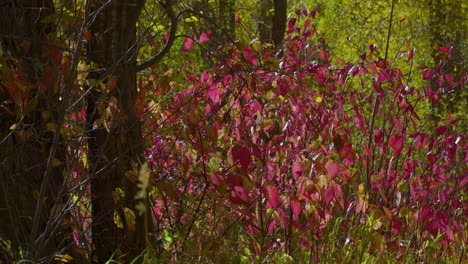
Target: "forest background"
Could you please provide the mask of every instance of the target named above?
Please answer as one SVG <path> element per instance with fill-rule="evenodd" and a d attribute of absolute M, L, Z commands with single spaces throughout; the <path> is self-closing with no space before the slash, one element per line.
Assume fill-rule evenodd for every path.
<path fill-rule="evenodd" d="M 466 47 L 466 3 L 460 0 L 386 1 L 297 1 L 275 0 L 241 1 L 64 0 L 0 0 L 0 263 L 337 263 L 422 263 L 462 263 L 467 260 L 468 222 L 467 132 Z"/>

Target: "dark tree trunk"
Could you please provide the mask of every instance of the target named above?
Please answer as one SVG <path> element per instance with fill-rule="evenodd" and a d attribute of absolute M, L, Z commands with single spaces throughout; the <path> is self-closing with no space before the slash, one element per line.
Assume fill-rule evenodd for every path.
<path fill-rule="evenodd" d="M 283 43 L 285 34 L 286 23 L 287 15 L 287 0 L 274 0 L 274 12 L 272 20 L 271 39 L 275 47 L 279 48 L 279 46 Z"/>
<path fill-rule="evenodd" d="M 260 41 L 263 43 L 269 43 L 274 44 L 274 48 L 279 48 L 284 40 L 286 26 L 287 12 L 287 0 L 261 0 L 260 10 L 259 33 Z"/>
<path fill-rule="evenodd" d="M 58 232 L 53 228 L 45 228 L 51 220 L 51 210 L 57 201 L 62 204 L 63 200 L 58 195 L 62 186 L 65 160 L 65 151 L 62 138 L 58 140 L 59 146 L 53 159 L 58 161 L 47 174 L 48 159 L 55 133 L 47 128 L 47 123 L 57 124 L 59 104 L 58 79 L 54 79 L 51 74 L 57 76 L 58 68 L 50 54 L 53 49 L 46 43 L 55 34 L 55 24 L 43 20 L 54 13 L 54 5 L 52 0 L 33 0 L 11 1 L 3 1 L 0 7 L 0 32 L 3 57 L 7 59 L 0 72 L 0 102 L 13 102 L 7 106 L 13 113 L 8 113 L 5 108 L 0 110 L 0 211 L 0 237 L 9 239 L 16 245 L 20 245 L 30 253 L 32 258 L 38 259 L 49 256 L 65 245 L 66 232 Z M 8 92 L 8 88 L 20 93 L 18 82 L 27 87 L 20 99 Z M 15 124 L 17 128 L 13 131 L 9 128 Z M 44 69 L 50 70 L 46 74 Z"/>
<path fill-rule="evenodd" d="M 267 43 L 271 42 L 271 37 L 272 27 L 271 29 L 272 14 L 271 10 L 273 9 L 273 1 L 271 0 L 260 0 L 260 20 L 258 23 L 259 31 L 259 35 L 261 43 Z"/>
<path fill-rule="evenodd" d="M 136 60 L 137 54 L 136 31 L 136 22 L 145 1 L 108 1 L 93 0 L 91 13 L 96 12 L 97 16 L 90 28 L 92 37 L 88 47 L 88 58 L 96 64 L 98 68 L 105 68 L 106 72 L 90 74 L 90 79 L 102 80 L 116 87 L 108 90 L 98 90 L 96 86 L 92 87 L 88 97 L 87 108 L 89 159 L 89 171 L 91 179 L 92 205 L 92 233 L 95 257 L 101 262 L 107 261 L 120 246 L 126 251 L 135 252 L 129 256 L 134 256 L 145 248 L 149 232 L 153 230 L 151 216 L 145 212 L 140 215 L 136 209 L 136 203 L 135 199 L 137 179 L 129 177 L 127 172 L 137 170 L 143 161 L 143 142 L 140 119 L 136 114 L 134 108 L 137 94 L 136 77 Z M 136 216 L 135 230 L 131 230 L 125 222 L 125 218 L 121 217 L 125 227 L 121 231 L 114 222 L 114 214 L 119 212 L 121 206 L 116 204 L 113 194 L 117 186 L 125 191 L 125 200 L 122 205 L 133 210 Z M 113 109 L 111 116 L 102 116 L 106 113 L 99 111 L 99 105 Z M 149 201 L 144 201 L 147 206 Z"/>

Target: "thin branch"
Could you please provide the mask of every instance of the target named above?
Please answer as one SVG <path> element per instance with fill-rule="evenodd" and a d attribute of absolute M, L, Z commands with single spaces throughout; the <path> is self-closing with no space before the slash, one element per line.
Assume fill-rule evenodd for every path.
<path fill-rule="evenodd" d="M 136 71 L 139 72 L 153 65 L 161 60 L 170 50 L 173 45 L 176 38 L 176 34 L 178 26 L 178 18 L 185 10 L 179 12 L 176 15 L 172 9 L 172 2 L 173 1 L 169 0 L 163 4 L 162 5 L 168 15 L 169 18 L 171 22 L 171 26 L 168 40 L 166 44 L 162 50 L 152 58 L 141 64 L 136 66 Z"/>
<path fill-rule="evenodd" d="M 368 139 L 368 148 L 371 149 L 372 145 L 372 139 L 374 135 L 374 131 L 376 112 L 377 114 L 379 103 L 380 105 L 380 96 L 378 92 L 375 97 L 375 100 L 371 119 L 370 126 L 370 131 Z M 384 63 L 386 63 L 388 54 L 390 37 L 391 37 L 391 30 L 392 26 L 394 9 L 395 5 L 395 0 L 392 0 L 392 2 L 390 14 L 390 18 L 387 36 L 386 45 L 385 58 Z M 366 188 L 368 191 L 370 184 L 370 167 L 369 162 L 370 164 L 369 156 L 367 156 L 366 161 Z M 385 91 L 381 88 L 381 92 L 383 92 L 385 97 Z M 390 66 L 390 63 L 388 67 L 387 70 Z"/>
<path fill-rule="evenodd" d="M 77 68 L 79 61 L 79 57 L 78 55 L 82 45 L 83 45 L 83 39 L 84 33 L 86 29 L 86 19 L 82 25 L 81 31 L 77 38 L 77 44 L 75 50 L 71 68 L 64 90 L 64 94 L 59 117 L 52 142 L 51 148 L 47 159 L 46 168 L 43 179 L 40 189 L 39 197 L 36 204 L 36 208 L 32 226 L 30 239 L 33 244 L 38 245 L 36 244 L 40 242 L 36 239 L 39 228 L 39 218 L 41 217 L 43 209 L 42 202 L 45 196 L 48 186 L 50 182 L 50 176 L 52 168 L 52 161 L 56 154 L 58 148 L 60 135 L 60 131 L 65 120 L 66 111 L 69 100 L 71 95 L 71 91 L 73 87 L 73 82 L 77 74 Z M 38 252 L 42 250 L 44 245 L 43 244 Z M 49 225 L 50 221 L 46 224 Z"/>

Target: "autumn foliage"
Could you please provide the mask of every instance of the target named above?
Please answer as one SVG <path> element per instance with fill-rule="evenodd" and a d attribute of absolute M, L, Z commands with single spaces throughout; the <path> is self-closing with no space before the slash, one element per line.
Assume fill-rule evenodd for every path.
<path fill-rule="evenodd" d="M 426 80 L 437 79 L 439 85 L 446 89 L 433 90 L 427 85 L 413 87 L 408 75 L 381 58 L 373 45 L 360 61 L 332 66 L 329 62 L 330 55 L 314 37 L 313 12 L 298 11 L 289 21 L 283 58 L 277 58 L 274 51 L 265 53 L 260 46 L 241 44 L 223 49 L 232 55 L 212 69 L 196 74 L 191 73 L 193 65 L 186 63 L 183 83 L 154 83 L 148 98 L 166 98 L 169 89 L 178 90 L 168 100 L 149 100 L 146 110 L 147 157 L 153 173 L 151 199 L 154 203 L 153 214 L 158 221 L 158 234 L 164 245 L 163 255 L 174 261 L 199 257 L 217 262 L 241 256 L 244 261 L 291 259 L 300 262 L 342 261 L 370 254 L 376 258 L 414 259 L 459 256 L 467 237 L 466 165 L 467 157 L 466 135 L 460 132 L 458 120 L 452 120 L 449 113 L 446 120 L 436 126 L 430 124 L 430 109 L 446 91 L 459 91 L 465 86 L 466 75 L 460 80 L 453 80 L 450 74 L 428 69 L 413 69 Z"/>
<path fill-rule="evenodd" d="M 134 109 L 142 123 L 146 164 L 134 164 L 134 170 L 125 173 L 129 180 L 139 184 L 140 191 L 147 188 L 155 230 L 148 239 L 151 243 L 139 258 L 164 263 L 193 262 L 212 263 L 303 263 L 354 262 L 392 260 L 411 262 L 430 262 L 439 258 L 456 262 L 465 258 L 468 238 L 467 158 L 466 129 L 448 112 L 445 119 L 437 123 L 431 122 L 432 109 L 445 94 L 466 89 L 467 74 L 457 80 L 439 68 L 431 69 L 426 66 L 412 66 L 411 72 L 403 72 L 383 57 L 383 52 L 373 45 L 356 62 L 343 62 L 332 58 L 325 45 L 326 41 L 317 37 L 314 19 L 317 12 L 302 10 L 292 14 L 288 21 L 282 55 L 255 42 L 221 46 L 212 56 L 221 58 L 211 69 L 203 70 L 188 59 L 181 69 L 150 70 L 138 77 L 139 92 Z M 68 257 L 87 259 L 91 251 L 89 190 L 84 187 L 68 220 L 72 225 L 74 243 Z M 79 145 L 74 153 L 69 153 L 71 176 L 67 185 L 81 185 L 86 178 L 85 144 L 74 138 L 84 131 L 84 106 L 77 105 L 67 118 L 63 136 Z M 16 77 L 2 69 L 1 91 L 10 98 L 2 104 L 3 111 L 10 113 L 20 109 L 26 114 L 31 105 L 28 86 L 22 84 L 21 73 Z M 114 218 L 117 226 L 134 224 L 135 212 L 118 202 L 126 195 L 125 190 L 115 189 L 115 199 L 119 211 Z M 198 37 L 191 37 L 181 42 L 182 57 L 188 58 L 198 46 L 210 41 L 211 32 L 204 32 Z M 113 113 L 118 100 L 110 95 L 107 102 L 100 106 L 101 122 L 107 122 L 119 113 Z M 451 56 L 449 47 L 440 47 L 441 63 Z M 72 98 L 81 98 L 85 91 L 74 85 Z M 67 69 L 69 63 L 62 60 L 56 67 Z M 407 54 L 407 62 L 412 65 L 414 53 Z M 112 81 L 101 81 L 102 88 L 112 85 Z M 114 259 L 126 254 L 123 248 Z"/>

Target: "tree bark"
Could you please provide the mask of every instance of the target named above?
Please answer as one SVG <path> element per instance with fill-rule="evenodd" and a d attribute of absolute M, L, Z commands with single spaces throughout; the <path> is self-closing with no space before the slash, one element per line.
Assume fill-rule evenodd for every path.
<path fill-rule="evenodd" d="M 279 48 L 284 40 L 285 31 L 286 27 L 287 11 L 287 0 L 261 0 L 260 7 L 259 35 L 261 43 L 269 43 L 274 44 L 274 48 Z"/>
<path fill-rule="evenodd" d="M 135 199 L 137 179 L 129 177 L 127 172 L 138 170 L 138 165 L 143 164 L 143 143 L 140 120 L 134 109 L 137 94 L 136 77 L 136 59 L 137 55 L 136 30 L 136 22 L 145 1 L 129 0 L 112 1 L 92 0 L 90 14 L 97 14 L 90 28 L 92 37 L 88 47 L 88 58 L 95 63 L 97 68 L 105 68 L 107 72 L 90 74 L 90 79 L 107 81 L 111 85 L 112 89 L 98 91 L 96 86 L 90 88 L 87 100 L 88 143 L 89 173 L 91 178 L 92 208 L 92 237 L 94 248 L 94 255 L 100 263 L 107 261 L 116 251 L 120 247 L 126 252 L 130 251 L 130 258 L 135 256 L 145 249 L 148 235 L 153 229 L 151 215 L 146 212 L 139 214 L 136 208 L 137 201 Z M 125 192 L 125 200 L 122 205 L 131 209 L 135 212 L 135 230 L 131 229 L 129 224 L 125 222 L 125 218 L 121 217 L 125 227 L 121 231 L 114 222 L 114 215 L 119 208 L 114 199 L 115 188 L 122 188 Z M 106 112 L 99 111 L 99 104 L 114 110 L 110 116 L 104 116 Z M 144 201 L 147 207 L 149 201 Z"/>
<path fill-rule="evenodd" d="M 57 76 L 58 67 L 50 53 L 53 49 L 46 42 L 55 35 L 55 25 L 51 22 L 43 22 L 45 18 L 55 13 L 53 0 L 35 0 L 15 1 L 5 1 L 0 8 L 0 26 L 1 44 L 6 62 L 0 72 L 0 102 L 12 102 L 0 111 L 0 168 L 0 211 L 0 236 L 9 239 L 17 246 L 21 246 L 31 254 L 31 258 L 37 259 L 52 255 L 58 249 L 65 246 L 66 232 L 55 232 L 45 233 L 45 227 L 51 219 L 51 209 L 57 201 L 64 202 L 63 197 L 58 197 L 63 183 L 63 175 L 65 167 L 65 151 L 62 138 L 59 142 L 59 147 L 54 158 L 57 162 L 46 176 L 49 155 L 55 133 L 47 129 L 47 123 L 56 124 L 60 102 L 58 82 L 51 74 Z M 5 111 L 8 107 L 11 112 Z M 52 71 L 46 73 L 45 69 Z M 13 124 L 15 129 L 11 130 Z"/>
<path fill-rule="evenodd" d="M 276 48 L 280 48 L 278 47 L 283 43 L 285 34 L 287 14 L 287 0 L 274 0 L 274 12 L 272 20 L 271 35 L 271 39 Z"/>
<path fill-rule="evenodd" d="M 271 10 L 273 9 L 273 1 L 271 0 L 260 0 L 260 20 L 258 24 L 259 30 L 259 35 L 261 43 L 267 43 L 271 42 L 272 37 L 271 36 L 271 32 L 272 32 L 271 28 L 272 14 Z"/>

